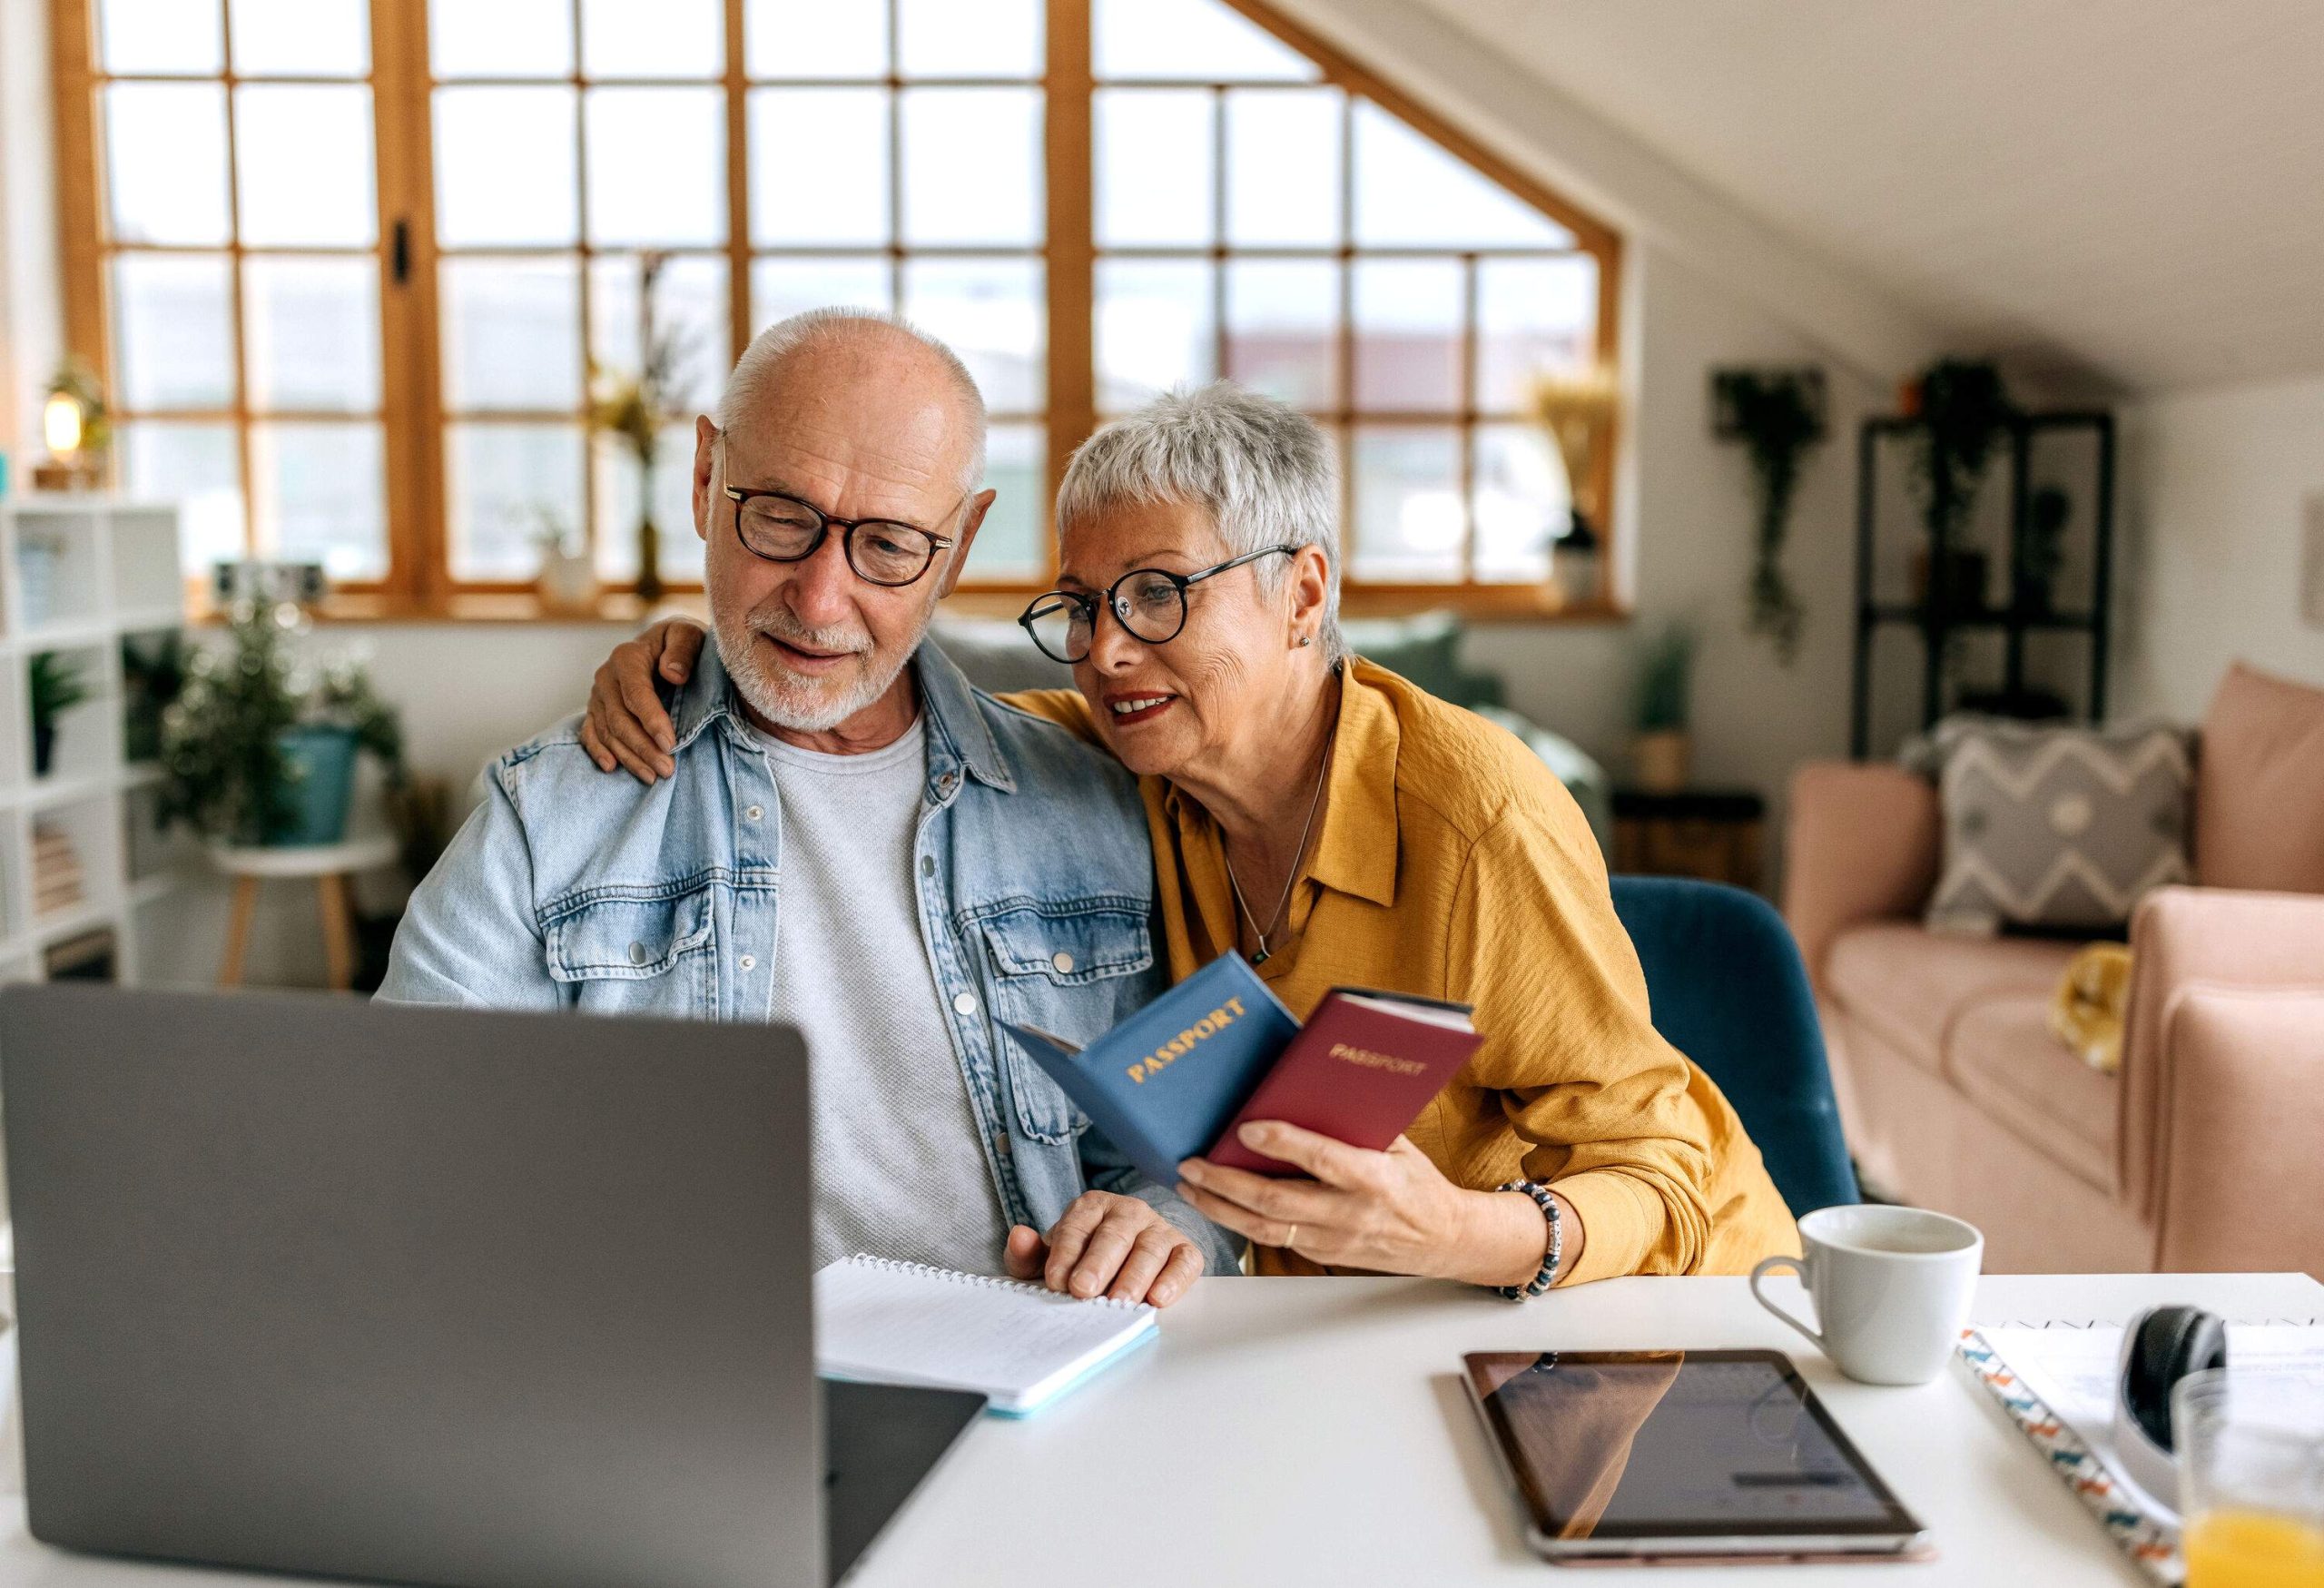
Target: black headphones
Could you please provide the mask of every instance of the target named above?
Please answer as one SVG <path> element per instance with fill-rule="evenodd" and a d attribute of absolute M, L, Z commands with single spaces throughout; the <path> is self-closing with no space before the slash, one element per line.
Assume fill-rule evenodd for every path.
<path fill-rule="evenodd" d="M 2193 1373 L 2228 1365 L 2226 1325 L 2219 1317 L 2194 1307 L 2172 1305 L 2150 1308 L 2134 1317 L 2125 1330 L 2117 1381 L 2116 1445 L 2131 1476 L 2164 1503 L 2175 1503 L 2175 1445 L 2171 1396 L 2179 1381 Z"/>

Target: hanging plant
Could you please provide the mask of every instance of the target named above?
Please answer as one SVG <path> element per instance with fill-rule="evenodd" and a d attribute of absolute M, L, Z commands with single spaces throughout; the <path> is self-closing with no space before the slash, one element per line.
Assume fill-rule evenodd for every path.
<path fill-rule="evenodd" d="M 1825 434 L 1822 372 L 1817 370 L 1728 370 L 1714 376 L 1718 434 L 1746 444 L 1758 493 L 1754 561 L 1748 591 L 1748 631 L 1770 638 L 1780 664 L 1788 667 L 1797 656 L 1806 614 L 1783 568 L 1782 557 L 1803 458 Z"/>
<path fill-rule="evenodd" d="M 1914 476 L 1932 547 L 1941 536 L 1950 547 L 1966 523 L 1994 449 L 2015 412 L 1996 367 L 1989 361 L 1943 360 L 1935 364 L 1906 389 L 1906 412 L 1921 420 L 1920 444 L 1915 457 Z"/>

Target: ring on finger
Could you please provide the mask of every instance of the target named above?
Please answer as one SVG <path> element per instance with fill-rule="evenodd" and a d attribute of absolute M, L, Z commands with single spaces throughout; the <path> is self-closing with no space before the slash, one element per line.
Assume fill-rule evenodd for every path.
<path fill-rule="evenodd" d="M 1295 1248 L 1298 1227 L 1295 1223 L 1289 1226 L 1285 1238 L 1282 1244 L 1285 1249 Z"/>

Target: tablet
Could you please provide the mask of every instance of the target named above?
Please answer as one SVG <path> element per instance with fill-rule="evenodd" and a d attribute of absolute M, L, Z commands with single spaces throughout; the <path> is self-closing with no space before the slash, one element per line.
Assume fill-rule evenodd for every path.
<path fill-rule="evenodd" d="M 1762 1350 L 1476 1353 L 1464 1357 L 1464 1380 L 1522 1513 L 1529 1542 L 1543 1557 L 1561 1562 L 1723 1557 L 1759 1560 L 1926 1558 L 1925 1531 L 1844 1435 L 1783 1354 Z"/>

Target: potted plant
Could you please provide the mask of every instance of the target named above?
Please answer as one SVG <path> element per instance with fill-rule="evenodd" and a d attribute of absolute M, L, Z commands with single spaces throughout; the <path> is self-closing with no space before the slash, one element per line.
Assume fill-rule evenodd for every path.
<path fill-rule="evenodd" d="M 685 339 L 660 323 L 655 304 L 657 286 L 668 255 L 654 251 L 640 257 L 639 333 L 640 366 L 635 373 L 617 373 L 591 366 L 592 399 L 589 416 L 591 427 L 626 446 L 637 461 L 640 519 L 637 530 L 636 594 L 648 606 L 659 600 L 665 590 L 658 567 L 658 531 L 653 520 L 653 474 L 662 427 L 678 415 L 675 397 L 688 348 Z"/>
<path fill-rule="evenodd" d="M 1914 469 L 1928 538 L 1915 562 L 1916 598 L 1955 610 L 1981 608 L 1986 602 L 1986 557 L 1961 542 L 1995 446 L 2016 413 L 1996 367 L 1988 361 L 1940 360 L 1906 389 L 1906 412 L 1921 421 Z M 1934 547 L 1945 547 L 1945 567 L 1934 567 Z"/>
<path fill-rule="evenodd" d="M 28 676 L 34 741 L 34 776 L 46 777 L 53 764 L 58 721 L 62 715 L 89 697 L 83 665 L 60 652 L 44 651 L 31 657 Z"/>
<path fill-rule="evenodd" d="M 1673 622 L 1646 645 L 1641 656 L 1638 684 L 1633 760 L 1639 786 L 1649 793 L 1666 794 L 1680 791 L 1688 781 L 1690 749 L 1688 729 L 1694 635 L 1687 625 Z"/>
<path fill-rule="evenodd" d="M 1780 664 L 1788 667 L 1796 657 L 1804 626 L 1804 609 L 1784 571 L 1781 557 L 1804 455 L 1825 434 L 1823 371 L 1811 369 L 1722 370 L 1713 379 L 1718 434 L 1745 442 L 1758 490 L 1754 566 L 1748 587 L 1748 631 L 1769 637 Z"/>
<path fill-rule="evenodd" d="M 162 817 L 165 824 L 182 821 L 215 842 L 240 846 L 328 844 L 343 839 L 357 751 L 369 749 L 386 764 L 391 789 L 404 777 L 400 724 L 396 711 L 377 696 L 362 667 L 344 663 L 310 672 L 297 666 L 288 644 L 300 619 L 295 607 L 247 605 L 235 609 L 226 648 L 198 648 L 189 660 L 184 688 L 163 714 Z"/>

